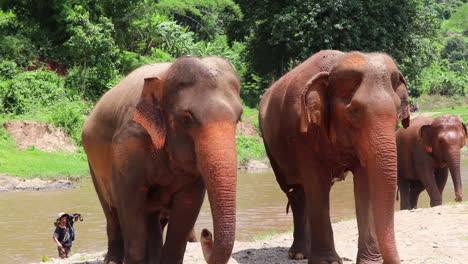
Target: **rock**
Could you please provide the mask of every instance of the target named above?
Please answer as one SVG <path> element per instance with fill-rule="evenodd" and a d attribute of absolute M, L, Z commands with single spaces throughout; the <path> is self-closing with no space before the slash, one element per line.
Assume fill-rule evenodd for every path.
<path fill-rule="evenodd" d="M 65 189 L 74 188 L 72 182 L 68 180 L 59 180 L 55 181 L 49 180 L 43 180 L 36 178 L 29 180 L 22 179 L 18 177 L 15 177 L 4 174 L 0 174 L 0 192 L 16 191 L 37 190 Z"/>
<path fill-rule="evenodd" d="M 269 164 L 259 161 L 255 160 L 251 160 L 244 164 L 239 166 L 238 169 L 241 170 L 252 171 L 261 170 L 265 170 L 270 169 L 270 168 Z"/>

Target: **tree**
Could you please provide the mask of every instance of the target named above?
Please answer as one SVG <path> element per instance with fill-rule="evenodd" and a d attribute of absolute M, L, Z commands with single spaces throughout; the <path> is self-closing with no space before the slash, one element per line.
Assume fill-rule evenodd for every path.
<path fill-rule="evenodd" d="M 67 26 L 67 33 L 71 36 L 64 44 L 67 50 L 67 54 L 75 62 L 74 66 L 78 67 L 81 72 L 81 94 L 87 97 L 95 99 L 104 93 L 110 87 L 108 85 L 117 74 L 118 55 L 119 51 L 112 37 L 113 29 L 113 25 L 108 18 L 102 16 L 98 18 L 96 23 L 90 22 L 90 14 L 81 6 L 78 5 L 69 10 L 66 18 Z M 90 79 L 92 85 L 91 89 L 87 89 Z"/>
<path fill-rule="evenodd" d="M 438 30 L 440 26 L 440 20 L 434 7 L 435 3 L 430 0 L 408 0 L 376 1 L 356 0 L 274 1 L 270 0 L 260 1 L 239 0 L 235 1 L 241 8 L 244 15 L 244 21 L 229 30 L 230 40 L 247 40 L 246 56 L 249 62 L 251 71 L 268 80 L 276 79 L 313 54 L 324 49 L 337 49 L 345 51 L 353 50 L 386 52 L 395 58 L 410 82 L 410 90 L 414 95 L 418 91 L 411 88 L 418 80 L 418 75 L 423 67 L 428 65 L 435 48 L 432 43 L 438 36 Z"/>

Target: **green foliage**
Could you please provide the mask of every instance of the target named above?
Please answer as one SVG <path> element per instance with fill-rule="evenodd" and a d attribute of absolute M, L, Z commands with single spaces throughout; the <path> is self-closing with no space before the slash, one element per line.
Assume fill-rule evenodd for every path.
<path fill-rule="evenodd" d="M 162 0 L 157 4 L 157 8 L 169 16 L 171 16 L 179 23 L 188 27 L 190 31 L 195 32 L 198 40 L 212 40 L 218 35 L 225 35 L 228 27 L 242 18 L 242 13 L 238 5 L 231 0 L 219 0 L 215 1 L 211 0 Z"/>
<path fill-rule="evenodd" d="M 249 106 L 244 105 L 243 108 L 242 120 L 243 122 L 247 122 L 253 124 L 256 128 L 258 133 L 260 134 L 259 123 L 259 118 L 258 120 L 259 113 L 258 109 L 249 107 Z"/>
<path fill-rule="evenodd" d="M 76 87 L 83 96 L 87 98 L 97 99 L 112 86 L 108 85 L 118 74 L 117 68 L 119 51 L 112 37 L 113 29 L 113 25 L 109 19 L 105 17 L 100 16 L 94 24 L 90 19 L 90 14 L 81 5 L 74 6 L 73 11 L 69 11 L 68 15 L 65 20 L 68 23 L 67 30 L 71 37 L 63 44 L 68 51 L 68 55 L 72 58 L 78 68 L 81 72 L 81 83 L 80 87 Z"/>
<path fill-rule="evenodd" d="M 0 82 L 0 93 L 3 109 L 0 109 L 1 112 L 6 113 L 10 113 L 21 114 L 38 107 L 50 106 L 65 95 L 63 86 L 64 82 L 63 79 L 53 72 L 39 70 L 37 71 L 20 73 L 14 76 L 14 78 L 8 81 Z"/>
<path fill-rule="evenodd" d="M 438 94 L 448 96 L 459 95 L 464 96 L 468 95 L 468 77 L 466 73 L 467 66 L 467 62 L 463 61 L 459 64 L 460 70 L 455 71 L 451 69 L 452 64 L 447 60 L 439 60 L 434 62 L 431 66 L 424 69 L 421 75 L 422 77 L 421 88 L 424 93 L 434 94 Z"/>
<path fill-rule="evenodd" d="M 320 50 L 327 49 L 373 51 L 387 52 L 400 62 L 405 75 L 413 83 L 417 83 L 420 69 L 427 65 L 435 48 L 430 42 L 436 39 L 440 21 L 434 8 L 435 2 L 425 0 L 371 1 L 360 0 L 356 1 L 327 0 L 311 1 L 254 1 L 240 0 L 236 2 L 241 6 L 245 19 L 241 25 L 230 31 L 230 38 L 247 41 L 247 59 L 250 64 L 251 73 L 256 74 L 267 80 L 278 78 L 293 67 Z"/>
<path fill-rule="evenodd" d="M 244 79 L 242 85 L 241 93 L 241 97 L 246 105 L 250 107 L 256 107 L 262 96 L 268 87 L 269 86 L 267 82 L 259 76 L 255 74 L 251 74 L 248 76 L 244 76 Z"/>
<path fill-rule="evenodd" d="M 456 10 L 448 20 L 444 21 L 443 26 L 444 31 L 447 31 L 452 33 L 456 33 L 463 34 L 465 38 L 466 36 L 467 38 L 468 31 L 467 27 L 468 21 L 468 4 L 465 0 L 464 3 L 457 9 Z"/>
<path fill-rule="evenodd" d="M 444 47 L 441 52 L 441 57 L 445 59 L 447 59 L 452 63 L 463 60 L 468 60 L 468 43 L 466 39 L 460 36 L 456 36 L 448 39 Z"/>
<path fill-rule="evenodd" d="M 240 164 L 244 164 L 250 160 L 259 160 L 266 157 L 266 154 L 264 146 L 260 138 L 254 137 L 237 136 L 236 139 L 237 148 L 238 162 Z"/>
<path fill-rule="evenodd" d="M 125 74 L 127 74 L 139 67 L 146 64 L 160 62 L 169 62 L 174 60 L 172 56 L 160 49 L 152 48 L 150 57 L 144 56 L 134 52 L 125 51 L 120 55 L 121 67 L 120 71 Z"/>
<path fill-rule="evenodd" d="M 246 47 L 242 43 L 238 42 L 233 42 L 231 47 L 229 44 L 225 35 L 217 35 L 213 40 L 209 41 L 200 41 L 194 44 L 191 48 L 191 55 L 202 57 L 207 56 L 218 56 L 222 57 L 231 62 L 239 75 L 242 76 L 246 73 L 247 70 L 245 62 L 242 57 L 242 53 Z"/>
<path fill-rule="evenodd" d="M 50 258 L 46 256 L 42 256 L 41 258 L 41 262 L 46 262 L 51 261 L 51 258 Z"/>
<path fill-rule="evenodd" d="M 13 78 L 16 74 L 18 74 L 20 70 L 17 65 L 14 61 L 9 61 L 8 60 L 0 62 L 0 79 L 6 80 L 9 79 Z"/>
<path fill-rule="evenodd" d="M 85 114 L 89 114 L 90 110 L 90 106 L 82 101 L 76 101 L 72 102 L 68 101 L 63 101 L 56 104 L 52 107 L 49 119 L 49 122 L 54 124 L 57 127 L 62 127 L 67 134 L 70 135 L 77 145 L 81 145 L 81 133 L 84 122 L 86 121 Z"/>

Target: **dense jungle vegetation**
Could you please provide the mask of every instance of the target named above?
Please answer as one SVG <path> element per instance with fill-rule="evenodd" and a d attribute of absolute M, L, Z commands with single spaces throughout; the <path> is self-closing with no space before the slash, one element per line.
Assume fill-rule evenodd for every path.
<path fill-rule="evenodd" d="M 468 6 L 465 0 L 326 0 L 302 1 L 201 0 L 1 0 L 0 5 L 0 122 L 13 119 L 29 119 L 50 123 L 63 128 L 80 145 L 81 125 L 99 97 L 135 68 L 146 63 L 172 61 L 183 55 L 205 56 L 216 55 L 224 57 L 233 63 L 242 80 L 242 98 L 247 116 L 256 116 L 256 108 L 261 96 L 272 82 L 317 51 L 324 49 L 375 51 L 386 52 L 395 58 L 407 80 L 413 102 L 431 105 L 431 96 L 450 97 L 449 105 L 439 105 L 440 109 L 458 104 L 467 104 L 467 28 Z M 36 175 L 40 172 L 18 172 L 13 169 L 10 152 L 14 151 L 9 134 L 2 129 L 0 133 L 0 153 L 0 171 L 18 175 Z M 258 138 L 238 137 L 240 162 L 264 155 L 262 145 Z M 85 157 L 80 149 L 81 162 L 86 166 Z M 85 173 L 73 171 L 69 175 Z M 254 117 L 250 121 L 257 125 Z"/>

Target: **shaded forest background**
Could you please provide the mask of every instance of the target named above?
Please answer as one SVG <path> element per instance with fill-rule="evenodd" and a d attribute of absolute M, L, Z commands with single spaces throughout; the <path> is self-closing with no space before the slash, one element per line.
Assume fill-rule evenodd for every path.
<path fill-rule="evenodd" d="M 272 82 L 319 50 L 330 49 L 386 52 L 395 58 L 408 82 L 412 101 L 425 94 L 466 98 L 468 93 L 467 80 L 467 27 L 468 5 L 465 0 L 320 0 L 308 1 L 296 0 L 284 1 L 264 0 L 260 1 L 240 0 L 66 0 L 0 0 L 0 120 L 29 119 L 51 123 L 64 128 L 80 146 L 81 125 L 100 96 L 122 79 L 125 75 L 140 65 L 157 62 L 172 61 L 183 55 L 205 56 L 216 55 L 224 57 L 233 63 L 242 80 L 241 96 L 247 113 L 253 116 L 261 96 Z M 237 144 L 248 146 L 251 139 L 240 138 Z M 8 137 L 2 131 L 0 139 Z"/>

